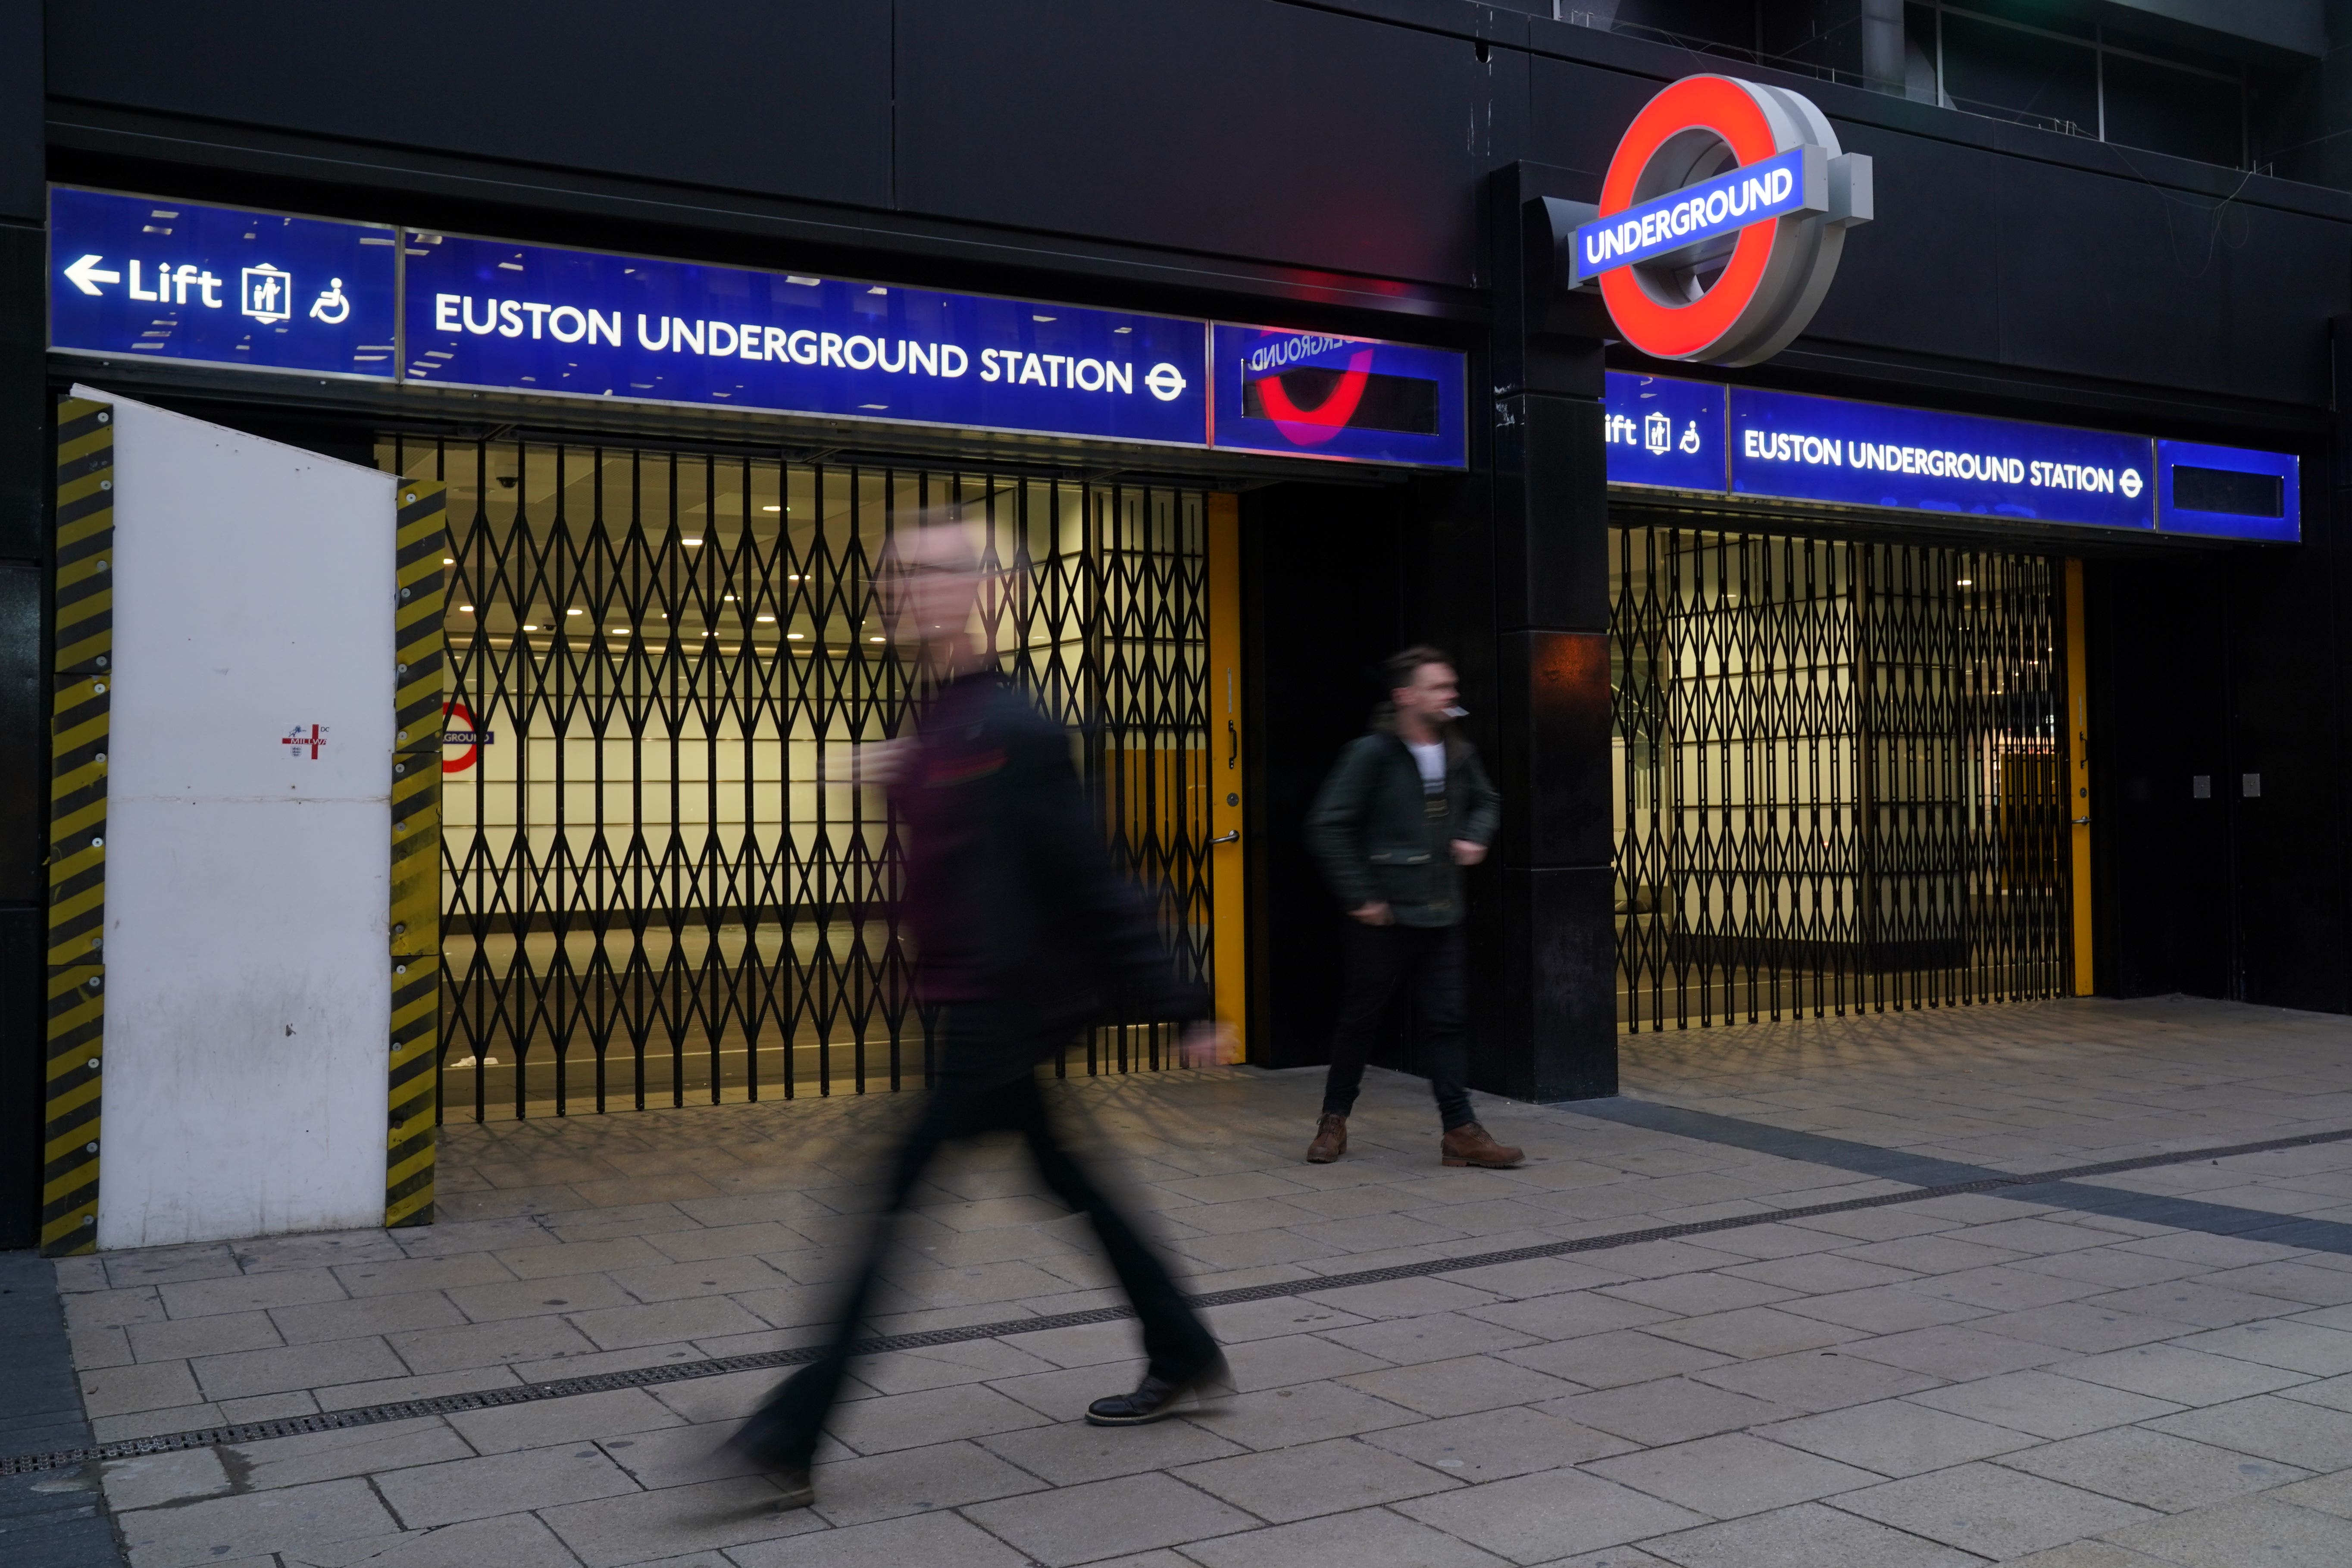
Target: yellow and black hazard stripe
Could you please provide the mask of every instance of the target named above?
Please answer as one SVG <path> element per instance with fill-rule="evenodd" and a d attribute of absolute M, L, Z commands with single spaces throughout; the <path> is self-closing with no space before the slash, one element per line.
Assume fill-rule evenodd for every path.
<path fill-rule="evenodd" d="M 47 1257 L 92 1251 L 96 1241 L 102 1051 L 106 784 L 111 659 L 114 431 L 109 405 L 68 397 L 58 404 L 57 530 L 53 587 L 57 651 L 52 713 L 44 1166 L 39 1248 Z"/>
<path fill-rule="evenodd" d="M 429 1224 L 433 1219 L 440 1005 L 440 793 L 445 668 L 443 563 L 446 531 L 446 487 L 439 481 L 402 480 L 397 489 L 395 733 L 392 779 L 391 959 L 394 973 L 389 1087 L 390 1122 L 385 1225 L 394 1226 Z"/>

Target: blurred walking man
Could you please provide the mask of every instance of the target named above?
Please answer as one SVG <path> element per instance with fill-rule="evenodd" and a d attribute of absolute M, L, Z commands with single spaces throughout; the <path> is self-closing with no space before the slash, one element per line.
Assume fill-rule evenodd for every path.
<path fill-rule="evenodd" d="M 1035 1078 L 1035 1068 L 1115 997 L 1125 1018 L 1204 1019 L 1210 1011 L 1203 989 L 1180 978 L 1144 897 L 1115 870 L 1078 787 L 1066 737 L 996 670 L 994 659 L 969 633 L 983 577 L 961 528 L 942 524 L 899 534 L 897 611 L 944 681 L 915 739 L 862 750 L 861 776 L 888 785 L 909 835 L 904 910 L 918 948 L 918 992 L 944 1011 L 929 1100 L 892 1166 L 887 1201 L 832 1339 L 818 1360 L 793 1373 L 733 1440 L 778 1476 L 792 1507 L 812 1500 L 808 1469 L 859 1332 L 895 1216 L 942 1143 L 1000 1130 L 1019 1132 L 1054 1194 L 1087 1217 L 1140 1321 L 1149 1366 L 1134 1392 L 1095 1401 L 1086 1418 L 1097 1426 L 1139 1425 L 1167 1416 L 1194 1391 L 1225 1384 L 1223 1357 L 1159 1258 L 1059 1141 Z M 1213 1045 L 1214 1029 L 1200 1024 L 1187 1034 L 1187 1050 Z"/>
<path fill-rule="evenodd" d="M 1309 847 L 1348 916 L 1348 983 L 1333 1045 L 1320 1122 L 1305 1157 L 1311 1163 L 1331 1163 L 1347 1152 L 1347 1124 L 1373 1041 L 1399 986 L 1409 986 L 1416 1000 L 1416 1052 L 1429 1075 L 1442 1125 L 1441 1159 L 1444 1166 L 1510 1167 L 1522 1162 L 1523 1151 L 1497 1143 L 1474 1119 L 1469 1100 L 1464 1023 L 1465 904 L 1461 869 L 1483 860 L 1499 823 L 1499 801 L 1471 745 L 1454 731 L 1458 678 L 1446 654 L 1418 645 L 1387 661 L 1391 700 L 1375 713 L 1370 731 L 1349 745 L 1326 782 L 1308 817 Z"/>

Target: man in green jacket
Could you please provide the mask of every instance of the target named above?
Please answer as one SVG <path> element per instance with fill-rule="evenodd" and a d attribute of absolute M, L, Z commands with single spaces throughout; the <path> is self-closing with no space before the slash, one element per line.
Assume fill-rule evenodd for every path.
<path fill-rule="evenodd" d="M 1306 1158 L 1311 1163 L 1332 1163 L 1347 1150 L 1347 1123 L 1374 1037 L 1399 985 L 1411 984 L 1416 998 L 1416 1038 L 1441 1117 L 1443 1164 L 1502 1168 L 1520 1163 L 1523 1151 L 1497 1143 L 1474 1119 L 1469 1100 L 1464 1023 L 1465 910 L 1462 869 L 1483 860 L 1499 823 L 1499 801 L 1471 745 L 1454 731 L 1458 678 L 1446 654 L 1418 645 L 1388 660 L 1391 700 L 1375 714 L 1370 731 L 1349 744 L 1326 782 L 1307 819 L 1309 847 L 1349 920 L 1347 990 L 1332 1048 L 1322 1116 Z"/>

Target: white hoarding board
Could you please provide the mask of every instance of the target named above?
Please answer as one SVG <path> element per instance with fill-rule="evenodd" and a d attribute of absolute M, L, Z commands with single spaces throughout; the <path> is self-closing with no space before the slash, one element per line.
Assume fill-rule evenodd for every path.
<path fill-rule="evenodd" d="M 108 792 L 105 1058 L 97 1241 L 102 1249 L 382 1224 L 384 1203 L 390 994 L 388 917 L 395 505 L 393 477 L 81 387 L 74 395 L 111 404 L 116 424 L 113 663 Z"/>

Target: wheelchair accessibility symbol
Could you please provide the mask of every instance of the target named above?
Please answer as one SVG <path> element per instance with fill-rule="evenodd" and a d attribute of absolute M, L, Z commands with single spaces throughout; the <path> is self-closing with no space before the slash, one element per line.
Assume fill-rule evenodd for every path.
<path fill-rule="evenodd" d="M 330 325 L 339 325 L 348 319 L 351 310 L 350 300 L 342 292 L 342 280 L 339 278 L 331 279 L 331 288 L 320 295 L 308 312 L 311 318 Z"/>

